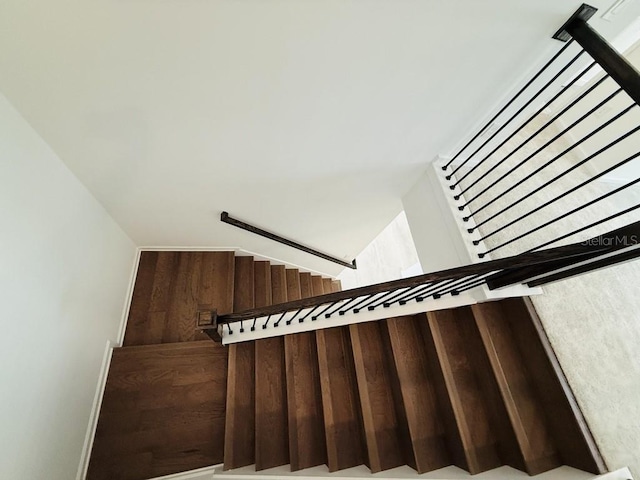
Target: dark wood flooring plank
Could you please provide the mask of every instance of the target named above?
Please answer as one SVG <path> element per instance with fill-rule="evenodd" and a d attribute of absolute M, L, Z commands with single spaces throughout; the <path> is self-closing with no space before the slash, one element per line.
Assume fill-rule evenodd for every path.
<path fill-rule="evenodd" d="M 282 465 L 289 464 L 287 399 L 286 394 L 286 375 L 284 347 L 284 337 L 274 337 L 257 340 L 255 344 L 256 398 L 256 432 L 255 455 L 256 471 Z M 271 279 L 271 268 L 268 262 L 255 262 L 256 307 L 272 304 Z M 286 302 L 286 297 L 276 299 L 282 302 Z"/>
<path fill-rule="evenodd" d="M 348 326 L 336 328 L 317 330 L 316 335 L 318 354 L 327 450 L 328 466 L 331 472 L 366 463 L 366 453 L 360 409 L 360 404 Z"/>
<path fill-rule="evenodd" d="M 427 314 L 429 328 L 422 330 L 426 337 L 427 351 L 431 351 L 430 364 L 434 378 L 441 377 L 441 387 L 437 388 L 439 405 L 444 405 L 445 424 L 448 440 L 454 463 L 474 474 L 501 466 L 497 448 L 497 441 L 491 428 L 489 415 L 481 387 L 476 377 L 472 359 L 468 352 L 468 337 L 465 325 L 474 323 L 470 312 L 461 313 L 460 309 L 431 312 Z"/>
<path fill-rule="evenodd" d="M 284 337 L 285 352 L 290 460 L 291 470 L 294 471 L 326 463 L 327 459 L 318 360 L 315 332 L 305 332 Z M 301 298 L 300 279 L 298 270 L 291 269 L 286 271 L 287 293 L 288 301 L 295 300 Z"/>
<path fill-rule="evenodd" d="M 369 322 L 349 325 L 362 414 L 369 465 L 373 473 L 399 466 L 405 464 L 399 430 L 399 421 L 396 414 L 393 395 L 390 389 L 391 375 L 389 371 L 381 329 L 380 322 Z"/>
<path fill-rule="evenodd" d="M 514 438 L 527 473 L 534 475 L 553 469 L 561 465 L 555 445 L 548 428 L 545 414 L 533 390 L 527 369 L 516 343 L 507 318 L 502 310 L 500 302 L 488 302 L 471 306 L 475 322 L 484 346 L 486 353 L 501 399 L 495 402 L 504 404 L 504 413 L 500 411 L 510 423 Z"/>
<path fill-rule="evenodd" d="M 203 252 L 179 252 L 179 261 L 174 285 L 172 291 L 172 296 L 169 302 L 167 315 L 162 339 L 163 343 L 172 343 L 193 340 L 195 335 L 194 316 L 198 309 L 198 296 L 203 256 Z"/>
<path fill-rule="evenodd" d="M 114 350 L 89 466 L 88 479 L 113 479 L 140 480 L 216 464 L 222 462 L 227 365 L 227 348 L 209 341 L 126 347 Z"/>
<path fill-rule="evenodd" d="M 204 334 L 195 331 L 194 326 L 195 313 L 198 308 L 215 308 L 221 313 L 232 311 L 233 291 L 233 275 L 234 267 L 233 252 L 142 252 L 136 283 L 138 292 L 133 295 L 124 344 L 125 346 L 200 340 L 207 338 Z"/>
<path fill-rule="evenodd" d="M 204 252 L 200 289 L 198 295 L 198 303 L 206 306 L 210 308 L 215 308 L 219 314 L 231 313 L 234 309 L 234 288 L 235 260 L 233 252 Z"/>
<path fill-rule="evenodd" d="M 514 339 L 525 361 L 535 393 L 547 415 L 547 425 L 554 438 L 563 464 L 596 474 L 604 474 L 607 469 L 553 350 L 530 299 L 514 298 L 500 301 L 502 309 L 514 335 Z"/>
<path fill-rule="evenodd" d="M 439 418 L 438 406 L 436 398 L 435 387 L 428 368 L 428 362 L 418 321 L 425 321 L 423 316 L 418 318 L 410 317 L 401 317 L 388 319 L 385 323 L 389 336 L 397 375 L 416 465 L 416 470 L 420 473 L 428 472 L 451 464 L 447 449 L 444 431 Z"/>

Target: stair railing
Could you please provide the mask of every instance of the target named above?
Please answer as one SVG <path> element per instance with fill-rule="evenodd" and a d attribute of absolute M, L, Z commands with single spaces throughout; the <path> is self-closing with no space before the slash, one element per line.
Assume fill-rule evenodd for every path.
<path fill-rule="evenodd" d="M 439 300 L 447 296 L 454 297 L 483 285 L 496 289 L 517 284 L 540 285 L 640 257 L 640 221 L 632 224 L 582 242 L 464 266 L 393 281 L 232 313 L 217 315 L 216 310 L 206 309 L 198 312 L 197 328 L 215 340 L 230 343 L 293 333 L 411 314 L 449 307 L 445 301 L 441 306 L 426 306 L 426 299 Z M 294 325 L 297 329 L 285 328 Z"/>
<path fill-rule="evenodd" d="M 452 205 L 462 233 L 480 260 L 538 251 L 551 246 L 574 242 L 640 219 L 640 178 L 628 169 L 640 155 L 640 109 L 640 73 L 586 22 L 597 9 L 583 4 L 553 37 L 566 43 L 467 143 L 449 160 L 442 163 L 439 177 L 447 194 L 453 197 Z M 575 92 L 579 85 L 584 91 Z"/>

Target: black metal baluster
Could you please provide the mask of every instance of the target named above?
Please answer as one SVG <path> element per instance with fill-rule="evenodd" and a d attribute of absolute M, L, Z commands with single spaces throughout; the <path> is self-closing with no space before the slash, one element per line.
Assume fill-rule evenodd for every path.
<path fill-rule="evenodd" d="M 462 190 L 459 195 L 454 196 L 454 199 L 458 200 L 460 196 L 464 194 L 493 172 L 522 148 L 535 138 L 542 132 L 583 99 L 592 92 L 606 80 L 609 76 L 604 76 L 563 108 L 543 125 L 530 135 L 513 150 L 492 166 L 475 180 Z"/>
<path fill-rule="evenodd" d="M 329 309 L 337 303 L 338 302 L 335 302 L 328 304 L 328 306 L 317 314 L 318 315 L 312 316 L 312 320 L 315 320 L 323 314 Z"/>
<path fill-rule="evenodd" d="M 302 309 L 298 309 L 296 313 L 289 319 L 286 321 L 286 325 L 290 325 L 293 321 L 300 313 L 303 309 L 301 308 Z"/>
<path fill-rule="evenodd" d="M 390 307 L 393 303 L 398 303 L 402 305 L 406 304 L 405 299 L 421 292 L 433 285 L 432 283 L 429 283 L 425 285 L 420 285 L 416 287 L 412 287 L 412 288 L 401 293 L 399 297 L 393 297 L 384 302 L 384 307 Z"/>
<path fill-rule="evenodd" d="M 369 305 L 367 308 L 369 311 L 373 311 L 376 308 L 381 305 L 384 305 L 384 308 L 388 308 L 387 301 L 394 297 L 393 295 L 388 298 L 384 298 L 398 291 L 396 290 L 392 290 L 386 294 L 376 299 L 375 303 Z M 412 288 L 416 287 L 411 287 L 411 288 L 405 289 L 401 292 L 396 295 L 401 295 L 405 293 Z"/>
<path fill-rule="evenodd" d="M 455 184 L 448 187 L 453 190 L 472 173 L 486 161 L 490 157 L 521 131 L 541 113 L 585 75 L 588 71 L 596 65 L 596 62 L 594 61 L 584 69 L 582 73 L 576 76 L 557 93 L 537 110 L 529 116 L 529 118 L 510 134 L 497 146 L 493 150 L 487 154 L 475 165 L 466 173 L 461 178 L 457 179 Z M 529 140 L 526 140 L 522 143 L 525 143 Z"/>
<path fill-rule="evenodd" d="M 575 208 L 574 209 L 530 230 L 491 249 L 487 250 L 484 254 L 480 254 L 483 256 L 499 249 L 546 227 L 575 213 L 617 193 L 638 183 L 640 183 L 640 178 L 638 178 L 601 196 Z"/>
<path fill-rule="evenodd" d="M 610 101 L 623 90 L 618 88 L 617 90 L 563 130 L 548 141 L 496 180 L 473 197 L 463 206 L 458 207 L 461 211 L 511 174 L 565 134 L 583 121 L 594 112 Z M 568 148 L 565 152 L 572 150 L 605 127 L 607 125 L 601 125 L 574 144 Z M 495 197 L 489 202 L 475 211 L 474 214 L 482 210 L 500 198 L 514 187 L 510 187 L 506 191 Z"/>
<path fill-rule="evenodd" d="M 498 118 L 521 94 L 567 49 L 573 41 L 571 40 L 560 49 L 521 89 L 513 96 L 509 102 L 505 105 L 486 123 L 484 127 L 475 134 L 472 139 L 467 142 L 467 144 L 441 169 L 445 170 L 455 161 L 460 154 L 464 151 Z"/>
<path fill-rule="evenodd" d="M 361 297 L 355 297 L 350 299 L 346 302 L 344 302 L 333 310 L 325 314 L 325 318 L 330 318 L 337 311 L 347 306 L 356 300 Z"/>
<path fill-rule="evenodd" d="M 376 301 L 383 296 L 384 296 L 388 294 L 388 292 L 384 292 L 381 296 L 380 293 L 382 292 L 378 292 L 374 297 L 372 294 L 373 299 L 367 299 L 367 301 L 363 302 L 362 302 L 355 308 L 353 308 L 353 313 L 355 314 L 359 313 L 362 309 L 367 308 L 372 303 Z"/>
<path fill-rule="evenodd" d="M 482 285 L 485 284 L 487 279 L 491 274 L 486 274 L 488 275 L 484 275 L 476 281 L 468 285 L 463 288 L 457 289 L 458 294 L 471 289 Z"/>
<path fill-rule="evenodd" d="M 308 312 L 302 317 L 299 319 L 299 323 L 303 323 L 305 319 L 321 306 L 322 305 L 316 305 Z"/>
<path fill-rule="evenodd" d="M 639 130 L 640 126 L 638 126 L 619 137 L 607 145 L 601 148 L 574 166 L 538 187 L 527 195 L 520 198 L 513 203 L 505 207 L 496 213 L 479 223 L 473 228 L 468 229 L 469 234 L 475 230 L 493 220 L 512 208 L 525 200 L 563 176 L 606 151 Z M 560 155 L 567 153 L 570 149 L 567 149 Z M 506 225 L 501 228 L 505 228 L 510 225 Z"/>
<path fill-rule="evenodd" d="M 632 160 L 640 156 L 640 151 L 611 167 L 593 176 L 541 205 L 524 214 L 512 221 L 485 235 L 480 240 L 472 242 L 476 245 L 480 242 L 501 231 L 563 198 L 586 185 L 622 166 L 628 163 Z M 612 146 L 618 143 L 632 134 L 640 130 L 640 125 L 617 139 L 613 142 L 586 158 L 542 185 L 510 206 L 510 207 L 531 196 L 584 164 Z M 508 210 L 506 207 L 503 211 Z"/>
<path fill-rule="evenodd" d="M 541 244 L 536 247 L 526 251 L 523 253 L 528 253 L 533 252 L 549 245 L 555 243 L 571 236 L 575 234 L 580 233 L 591 228 L 631 212 L 640 208 L 640 204 L 636 204 L 638 205 L 633 206 L 604 218 L 570 232 L 559 237 Z"/>
<path fill-rule="evenodd" d="M 435 291 L 430 292 L 428 296 L 422 297 L 425 298 L 432 297 L 437 300 L 449 292 L 454 290 L 461 285 L 465 285 L 468 281 L 472 280 L 480 274 L 475 274 L 473 275 L 461 278 L 449 284 L 444 285 L 440 285 Z"/>
<path fill-rule="evenodd" d="M 403 305 L 413 300 L 417 302 L 422 302 L 426 298 L 430 296 L 432 292 L 439 290 L 442 286 L 450 284 L 455 282 L 455 279 L 451 279 L 440 282 L 433 283 L 418 291 L 411 295 L 400 300 L 398 304 Z"/>
<path fill-rule="evenodd" d="M 266 329 L 270 319 L 272 315 L 269 315 L 266 321 L 264 325 L 263 323 L 262 329 Z"/>
<path fill-rule="evenodd" d="M 281 322 L 284 317 L 288 312 L 286 310 L 285 313 L 284 311 L 275 323 L 274 322 L 274 327 L 278 327 L 280 322 Z"/>
<path fill-rule="evenodd" d="M 580 52 L 558 72 L 542 87 L 521 107 L 503 124 L 493 133 L 461 164 L 449 175 L 445 177 L 448 181 L 454 175 L 471 159 L 494 138 L 508 125 L 518 116 L 556 80 L 580 58 L 585 53 L 584 50 Z"/>

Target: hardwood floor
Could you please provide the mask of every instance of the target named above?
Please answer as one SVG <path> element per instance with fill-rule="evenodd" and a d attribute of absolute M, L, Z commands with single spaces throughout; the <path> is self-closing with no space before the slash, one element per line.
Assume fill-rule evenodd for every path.
<path fill-rule="evenodd" d="M 123 346 L 169 343 L 208 339 L 205 335 L 196 332 L 194 328 L 194 312 L 201 306 L 210 305 L 216 307 L 219 313 L 232 312 L 234 295 L 234 259 L 233 252 L 167 252 L 145 251 L 141 255 Z"/>
<path fill-rule="evenodd" d="M 114 350 L 91 457 L 87 478 L 91 480 L 139 480 L 215 464 L 223 462 L 223 436 L 217 433 L 224 431 L 227 370 L 227 349 L 210 341 L 202 341 L 118 348 Z"/>

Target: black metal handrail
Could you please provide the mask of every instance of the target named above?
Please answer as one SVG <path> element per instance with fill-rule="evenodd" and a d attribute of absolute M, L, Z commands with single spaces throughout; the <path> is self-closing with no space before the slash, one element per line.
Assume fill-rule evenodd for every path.
<path fill-rule="evenodd" d="M 220 219 L 221 221 L 239 228 L 288 246 L 331 262 L 336 263 L 345 267 L 353 269 L 357 269 L 357 264 L 355 258 L 351 262 L 347 262 L 341 259 L 325 253 L 292 240 L 286 238 L 274 233 L 242 221 L 231 217 L 226 211 L 222 211 Z"/>

